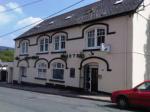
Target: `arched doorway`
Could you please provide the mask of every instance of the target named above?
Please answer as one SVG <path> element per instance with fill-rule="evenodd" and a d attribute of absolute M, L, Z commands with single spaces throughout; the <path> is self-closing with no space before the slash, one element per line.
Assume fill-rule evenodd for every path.
<path fill-rule="evenodd" d="M 98 63 L 89 63 L 85 65 L 84 64 L 83 70 L 84 68 L 84 88 L 88 91 L 93 92 L 97 92 L 98 90 L 98 67 L 99 69 Z"/>
<path fill-rule="evenodd" d="M 8 74 L 7 71 L 3 70 L 1 72 L 1 80 L 2 82 L 6 82 L 7 80 L 8 75 L 7 77 Z"/>

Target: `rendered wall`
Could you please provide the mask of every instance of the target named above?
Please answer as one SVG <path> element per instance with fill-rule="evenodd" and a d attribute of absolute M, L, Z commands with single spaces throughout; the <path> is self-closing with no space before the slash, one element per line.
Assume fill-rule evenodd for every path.
<path fill-rule="evenodd" d="M 133 19 L 133 52 L 133 83 L 133 87 L 145 80 L 150 80 L 150 24 L 147 19 L 149 19 L 150 17 L 150 6 L 147 7 L 142 8 L 139 8 L 143 10 L 137 10 L 138 13 L 135 13 Z M 150 1 L 149 0 L 145 0 L 144 3 L 144 5 L 146 5 L 150 3 Z"/>
<path fill-rule="evenodd" d="M 99 74 L 101 74 L 103 78 L 98 79 L 99 85 L 98 84 L 99 91 L 110 92 L 115 91 L 113 90 L 125 89 L 129 87 L 131 87 L 132 82 L 131 77 L 131 69 L 132 68 L 127 65 L 127 59 L 130 63 L 129 62 L 130 66 L 132 62 L 131 61 L 132 53 L 128 54 L 125 53 L 133 47 L 129 44 L 128 46 L 128 40 L 130 43 L 130 36 L 132 39 L 132 32 L 131 34 L 132 26 L 131 21 L 132 23 L 132 19 L 130 16 L 121 16 L 123 17 L 118 17 L 110 19 L 97 22 L 95 23 L 104 23 L 109 25 L 109 30 L 112 32 L 116 32 L 115 34 L 107 35 L 105 44 L 106 43 L 111 45 L 111 51 L 110 53 L 106 53 L 98 51 L 92 51 L 94 52 L 94 56 L 100 57 L 104 59 L 109 63 L 110 69 L 112 69 L 112 71 L 107 71 L 106 63 L 102 61 L 95 59 L 88 60 L 84 62 L 85 64 L 89 62 L 98 62 L 100 66 Z M 80 87 L 80 76 L 82 75 L 82 71 L 79 70 L 80 64 L 82 60 L 83 59 L 77 58 L 71 58 L 67 59 L 68 68 L 72 68 L 73 66 L 76 70 L 76 73 L 75 78 L 70 78 L 69 69 L 66 69 L 64 79 L 65 83 L 61 83 L 48 81 L 52 78 L 51 70 L 51 66 L 48 70 L 47 75 L 47 80 L 45 81 L 35 79 L 35 78 L 37 74 L 37 70 L 34 66 L 36 60 L 29 60 L 29 66 L 27 74 L 27 77 L 22 78 L 22 81 L 41 84 L 50 83 L 58 84 L 68 86 L 76 87 Z M 82 39 L 73 40 L 69 41 L 66 41 L 66 50 L 68 54 L 80 53 L 81 51 L 82 53 L 85 48 L 86 44 L 86 39 L 85 37 Z M 81 37 L 82 35 L 82 31 L 85 27 L 89 25 L 90 24 L 84 25 L 72 28 L 62 30 L 68 33 L 68 38 L 72 38 Z M 49 54 L 38 55 L 40 58 L 44 58 L 48 60 L 49 61 L 53 59 L 53 58 L 60 57 L 61 54 L 51 54 L 53 47 L 53 43 L 49 44 Z M 17 66 L 18 60 L 15 61 L 14 75 L 13 79 L 18 81 L 19 75 L 19 66 L 24 65 L 22 66 L 27 66 L 27 62 L 26 61 L 22 61 L 18 64 L 18 68 Z M 34 45 L 29 47 L 29 56 L 33 56 L 37 55 L 38 52 L 38 45 Z M 20 48 L 18 48 L 20 40 L 16 40 L 16 51 L 15 56 L 18 56 L 23 60 L 24 56 L 19 56 L 20 55 Z M 38 36 L 34 36 L 29 38 L 30 42 L 31 45 L 36 44 L 36 39 L 37 41 Z M 84 58 L 92 57 L 91 52 L 84 52 L 84 53 L 86 57 Z M 61 60 L 55 60 L 52 62 L 61 62 Z M 48 33 L 48 35 L 51 35 L 56 32 L 50 32 L 52 33 Z"/>

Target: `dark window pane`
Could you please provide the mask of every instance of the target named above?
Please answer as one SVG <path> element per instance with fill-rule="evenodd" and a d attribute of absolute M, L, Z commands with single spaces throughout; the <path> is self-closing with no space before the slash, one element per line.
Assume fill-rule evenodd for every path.
<path fill-rule="evenodd" d="M 55 50 L 59 50 L 59 43 L 55 43 Z"/>
<path fill-rule="evenodd" d="M 97 29 L 97 46 L 100 46 L 102 42 L 103 44 L 105 41 L 105 29 Z"/>
<path fill-rule="evenodd" d="M 53 77 L 54 79 L 58 79 L 63 80 L 64 74 L 64 70 L 62 69 L 53 69 Z"/>
<path fill-rule="evenodd" d="M 101 42 L 104 43 L 105 41 L 105 36 L 101 36 Z"/>
<path fill-rule="evenodd" d="M 75 68 L 71 68 L 70 71 L 70 77 L 73 78 L 75 77 Z"/>
<path fill-rule="evenodd" d="M 97 40 L 97 46 L 100 46 L 102 42 L 101 37 L 98 37 Z"/>
<path fill-rule="evenodd" d="M 95 39 L 93 38 L 88 38 L 88 47 L 94 47 L 94 43 Z"/>
<path fill-rule="evenodd" d="M 45 39 L 45 44 L 48 44 L 48 39 Z"/>
<path fill-rule="evenodd" d="M 61 49 L 65 49 L 65 42 L 61 42 Z"/>
<path fill-rule="evenodd" d="M 61 36 L 61 41 L 65 41 L 65 36 Z"/>
<path fill-rule="evenodd" d="M 45 46 L 45 51 L 48 51 L 48 43 L 46 43 Z"/>
<path fill-rule="evenodd" d="M 61 68 L 61 63 L 57 63 L 57 68 Z"/>
<path fill-rule="evenodd" d="M 44 40 L 43 38 L 40 42 L 40 44 L 44 44 Z"/>
<path fill-rule="evenodd" d="M 42 45 L 40 45 L 40 50 L 41 52 L 44 51 L 44 46 Z"/>

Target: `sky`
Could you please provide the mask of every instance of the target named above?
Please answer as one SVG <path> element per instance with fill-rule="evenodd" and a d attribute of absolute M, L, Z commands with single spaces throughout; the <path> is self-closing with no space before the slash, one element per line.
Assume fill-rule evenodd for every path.
<path fill-rule="evenodd" d="M 44 18 L 69 6 L 81 0 L 0 0 L 0 46 L 14 47 L 15 45 L 15 43 L 13 39 L 15 38 L 24 32 L 28 30 L 33 26 L 27 28 L 15 33 L 5 36 L 2 37 L 2 35 L 13 31 L 20 28 L 38 21 L 43 21 L 43 17 Z M 60 13 L 64 13 L 80 7 L 90 4 L 99 0 L 85 0 L 85 1 L 75 6 Z M 20 7 L 20 6 L 21 6 L 28 3 L 35 2 L 33 1 L 38 1 L 37 3 L 30 5 L 29 5 L 25 7 Z M 17 6 L 21 8 L 17 8 L 16 8 Z M 15 8 L 17 9 L 13 10 L 10 9 L 14 9 Z M 10 11 L 9 11 L 7 10 L 12 10 Z"/>

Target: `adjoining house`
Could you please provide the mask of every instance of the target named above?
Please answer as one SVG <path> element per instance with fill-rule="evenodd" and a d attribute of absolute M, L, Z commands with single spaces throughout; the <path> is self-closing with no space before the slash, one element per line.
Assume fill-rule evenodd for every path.
<path fill-rule="evenodd" d="M 1 59 L 0 61 L 0 82 L 3 82 L 12 83 L 13 79 L 13 62 L 1 62 Z"/>
<path fill-rule="evenodd" d="M 150 35 L 149 31 L 150 25 L 147 19 L 150 15 L 150 11 L 149 0 L 102 0 L 61 15 L 48 19 L 26 32 L 15 39 L 16 44 L 15 49 L 15 56 L 13 82 L 22 83 L 36 84 L 47 85 L 53 85 L 76 88 L 84 89 L 91 92 L 103 91 L 104 92 L 111 92 L 115 90 L 131 88 L 140 82 L 144 80 L 150 79 L 150 71 L 149 56 L 150 48 L 149 50 L 150 43 L 149 39 Z"/>

